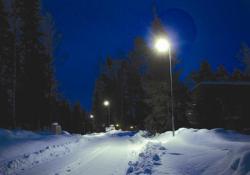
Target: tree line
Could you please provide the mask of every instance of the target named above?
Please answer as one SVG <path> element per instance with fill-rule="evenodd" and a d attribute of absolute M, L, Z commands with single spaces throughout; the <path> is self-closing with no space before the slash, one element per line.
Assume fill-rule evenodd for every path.
<path fill-rule="evenodd" d="M 213 71 L 210 65 L 206 60 L 201 63 L 199 70 L 192 72 L 189 78 L 191 78 L 194 82 L 194 86 L 191 91 L 192 92 L 186 115 L 191 126 L 201 128 L 213 128 L 217 127 L 237 130 L 247 132 L 249 133 L 249 129 L 250 127 L 248 123 L 250 111 L 249 107 L 250 91 L 250 48 L 246 44 L 242 44 L 240 51 L 237 57 L 241 64 L 241 68 L 236 68 L 230 73 L 223 65 L 219 65 L 215 71 Z"/>
<path fill-rule="evenodd" d="M 166 55 L 163 56 L 155 54 L 143 38 L 138 37 L 135 40 L 133 49 L 125 55 L 118 58 L 109 57 L 100 65 L 100 74 L 96 81 L 93 96 L 92 113 L 95 118 L 91 120 L 88 114 L 79 103 L 72 105 L 58 93 L 54 67 L 55 57 L 56 30 L 51 16 L 46 14 L 41 13 L 41 6 L 39 0 L 16 0 L 6 1 L 0 0 L 0 127 L 7 128 L 19 128 L 35 130 L 48 128 L 52 122 L 57 122 L 61 124 L 64 130 L 77 133 L 83 133 L 91 131 L 102 131 L 107 124 L 108 111 L 103 104 L 104 100 L 110 100 L 110 109 L 111 123 L 115 124 L 119 124 L 119 128 L 128 130 L 132 127 L 136 129 L 145 129 L 154 132 L 162 132 L 171 129 L 170 79 L 169 68 L 169 60 Z M 241 48 L 238 58 L 242 64 L 241 69 L 236 69 L 230 74 L 223 65 L 218 66 L 217 70 L 213 71 L 210 64 L 206 61 L 201 63 L 199 70 L 192 72 L 187 78 L 193 82 L 193 86 L 205 81 L 250 81 L 250 49 L 245 43 Z M 189 88 L 184 82 L 180 80 L 181 70 L 177 68 L 179 63 L 179 59 L 173 51 L 172 56 L 173 56 L 174 112 L 176 128 L 183 127 L 191 127 L 194 122 L 198 123 L 196 127 L 207 127 L 197 120 L 187 115 L 190 109 L 192 109 L 193 99 Z M 160 20 L 157 17 L 152 24 L 152 33 L 156 34 L 165 32 Z"/>
<path fill-rule="evenodd" d="M 48 128 L 52 122 L 60 122 L 65 129 L 74 132 L 83 132 L 83 128 L 86 118 L 86 113 L 79 103 L 71 107 L 67 101 L 61 97 L 57 90 L 57 86 L 54 67 L 55 57 L 54 55 L 57 31 L 56 30 L 51 16 L 46 13 L 41 13 L 41 5 L 39 0 L 18 0 L 6 1 L 0 0 L 0 127 L 7 128 L 21 128 L 34 130 Z"/>
<path fill-rule="evenodd" d="M 170 83 L 169 60 L 166 55 L 156 55 L 142 38 L 139 37 L 135 39 L 134 47 L 127 55 L 120 58 L 114 58 L 108 57 L 102 65 L 101 68 L 100 75 L 96 82 L 93 99 L 93 113 L 96 117 L 95 124 L 97 130 L 102 130 L 107 122 L 107 110 L 102 104 L 104 99 L 110 100 L 111 118 L 112 123 L 117 124 L 123 129 L 130 129 L 131 127 L 138 129 L 145 129 L 154 132 L 162 132 L 171 129 L 170 89 Z M 185 110 L 188 100 L 188 93 L 187 88 L 182 81 L 179 80 L 180 72 L 176 67 L 178 60 L 177 56 L 173 52 L 173 60 L 174 108 L 175 122 L 177 127 L 186 126 L 187 122 L 184 117 Z M 152 24 L 152 33 L 162 33 L 164 29 L 159 19 L 157 17 Z"/>
<path fill-rule="evenodd" d="M 171 118 L 169 60 L 167 55 L 162 56 L 155 54 L 151 47 L 147 45 L 144 39 L 138 37 L 135 40 L 133 49 L 125 56 L 115 58 L 107 57 L 100 67 L 100 75 L 96 81 L 93 99 L 93 112 L 96 118 L 95 126 L 97 130 L 102 130 L 107 123 L 107 110 L 103 104 L 104 100 L 110 100 L 111 116 L 111 120 L 113 124 L 119 124 L 119 127 L 127 130 L 132 126 L 138 129 L 145 129 L 154 132 L 162 132 L 167 130 L 171 130 Z M 182 127 L 212 128 L 214 126 L 222 127 L 227 125 L 216 125 L 217 120 L 210 120 L 211 125 L 207 125 L 200 121 L 198 116 L 189 116 L 190 110 L 192 110 L 193 98 L 192 89 L 184 81 L 180 81 L 181 70 L 176 68 L 180 61 L 174 52 L 173 54 L 173 65 L 174 105 L 174 112 L 176 129 Z M 200 68 L 196 71 L 191 72 L 187 77 L 187 81 L 191 82 L 193 88 L 202 82 L 250 82 L 250 48 L 245 44 L 243 44 L 237 57 L 241 64 L 241 68 L 236 68 L 230 74 L 223 65 L 219 65 L 215 71 L 213 71 L 209 62 L 205 60 L 200 64 Z M 154 34 L 165 32 L 159 19 L 157 17 L 153 22 L 151 27 Z M 211 106 L 211 103 L 207 101 L 204 106 Z M 214 119 L 212 116 L 204 116 L 207 118 Z M 234 125 L 229 129 L 235 129 Z M 240 105 L 242 104 L 240 100 Z"/>

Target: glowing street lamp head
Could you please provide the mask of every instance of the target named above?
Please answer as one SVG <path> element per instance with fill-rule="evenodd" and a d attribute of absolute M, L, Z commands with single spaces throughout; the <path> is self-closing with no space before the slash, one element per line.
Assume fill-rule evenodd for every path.
<path fill-rule="evenodd" d="M 94 115 L 91 114 L 90 117 L 92 120 L 94 117 Z"/>
<path fill-rule="evenodd" d="M 170 42 L 166 39 L 168 38 L 162 37 L 157 37 L 154 42 L 154 49 L 159 53 L 165 53 L 169 51 L 170 47 Z"/>
<path fill-rule="evenodd" d="M 119 127 L 119 124 L 116 124 L 116 127 Z"/>
<path fill-rule="evenodd" d="M 103 103 L 104 106 L 109 106 L 110 104 L 108 100 L 105 100 Z"/>

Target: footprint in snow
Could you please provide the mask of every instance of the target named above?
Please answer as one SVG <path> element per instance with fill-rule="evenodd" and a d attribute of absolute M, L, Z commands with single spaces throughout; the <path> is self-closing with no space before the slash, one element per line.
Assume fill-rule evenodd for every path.
<path fill-rule="evenodd" d="M 164 147 L 162 146 L 158 149 L 161 150 L 168 150 Z"/>
<path fill-rule="evenodd" d="M 159 162 L 155 162 L 152 164 L 157 165 L 163 165 Z"/>
<path fill-rule="evenodd" d="M 160 161 L 160 159 L 159 155 L 155 154 L 152 159 L 155 161 Z"/>
<path fill-rule="evenodd" d="M 184 154 L 178 153 L 169 153 L 167 154 L 174 155 L 182 155 Z"/>
<path fill-rule="evenodd" d="M 147 167 L 144 171 L 144 175 L 145 174 L 151 175 L 152 174 L 152 170 L 148 168 Z"/>
<path fill-rule="evenodd" d="M 162 152 L 161 155 L 164 155 L 168 152 Z"/>
<path fill-rule="evenodd" d="M 30 155 L 26 154 L 25 153 L 23 157 L 26 159 L 29 158 Z"/>
<path fill-rule="evenodd" d="M 145 154 L 144 153 L 140 153 L 139 156 L 140 157 L 145 157 Z"/>
<path fill-rule="evenodd" d="M 160 160 L 160 156 L 156 154 L 152 157 L 153 163 L 153 165 L 161 165 Z"/>

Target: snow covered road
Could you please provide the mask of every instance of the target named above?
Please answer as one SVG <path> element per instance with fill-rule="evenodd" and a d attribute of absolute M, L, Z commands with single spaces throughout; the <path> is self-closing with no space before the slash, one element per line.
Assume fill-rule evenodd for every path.
<path fill-rule="evenodd" d="M 107 133 L 103 133 L 87 135 L 60 135 L 56 136 L 50 135 L 43 135 L 25 131 L 15 131 L 0 130 L 0 175 L 103 175 L 140 175 L 144 174 L 151 175 L 163 175 L 167 174 L 174 175 L 209 175 L 213 174 L 228 175 L 250 175 L 250 136 L 242 135 L 232 131 L 226 131 L 222 129 L 206 130 L 187 129 L 183 128 L 178 130 L 174 139 L 170 131 L 150 138 L 142 136 L 146 133 L 140 132 L 136 134 L 130 132 L 114 131 Z"/>
<path fill-rule="evenodd" d="M 48 154 L 43 151 L 38 150 L 37 158 L 30 158 L 31 156 L 23 156 L 23 155 L 15 157 L 15 161 L 9 161 L 2 170 L 5 174 L 38 175 L 62 175 L 66 174 L 77 175 L 82 174 L 91 175 L 100 174 L 104 175 L 119 174 L 126 174 L 128 166 L 128 162 L 136 160 L 139 152 L 141 152 L 146 143 L 146 139 L 138 139 L 138 137 L 143 138 L 139 136 L 131 137 L 125 134 L 121 135 L 114 133 L 110 133 L 108 134 L 98 134 L 94 135 L 78 136 L 79 138 L 74 140 L 69 144 L 63 144 L 59 146 L 53 145 Z M 54 156 L 57 149 L 61 147 L 65 148 L 62 150 L 67 150 L 67 153 L 61 152 L 61 155 L 57 154 Z M 11 162 L 12 164 L 8 163 Z"/>
<path fill-rule="evenodd" d="M 75 175 L 84 174 L 88 175 L 95 174 L 109 175 L 114 174 L 114 175 L 121 174 L 125 174 L 128 167 L 128 162 L 137 158 L 137 153 L 141 151 L 143 144 L 139 145 L 132 142 L 128 136 L 126 139 L 117 137 L 118 138 L 103 139 L 105 138 L 101 137 L 87 142 L 79 142 L 72 152 L 72 153 L 60 158 L 54 159 L 51 161 L 40 164 L 32 168 L 22 172 L 21 174 L 26 175 L 47 175 L 51 174 L 55 175 L 67 174 Z"/>

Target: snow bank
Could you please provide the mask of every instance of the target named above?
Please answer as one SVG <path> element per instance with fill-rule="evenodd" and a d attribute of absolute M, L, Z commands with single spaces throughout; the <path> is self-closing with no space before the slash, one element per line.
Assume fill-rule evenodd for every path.
<path fill-rule="evenodd" d="M 35 133 L 27 131 L 18 131 L 0 130 L 0 137 L 2 144 L 0 150 L 0 174 L 8 175 L 21 174 L 27 175 L 32 174 L 40 175 L 41 174 L 70 174 L 74 171 L 75 174 L 80 174 L 77 172 L 84 172 L 87 174 L 103 174 L 109 175 L 110 171 L 114 171 L 118 174 L 125 174 L 127 167 L 127 162 L 130 160 L 135 160 L 145 144 L 142 140 L 142 135 L 135 132 L 125 132 L 116 130 L 105 133 L 96 133 L 80 136 L 82 135 L 71 135 L 67 133 L 60 135 L 52 135 L 49 133 Z"/>
<path fill-rule="evenodd" d="M 127 174 L 133 175 L 138 174 L 154 174 L 159 175 L 167 173 L 172 174 L 208 175 L 214 174 L 227 175 L 250 175 L 250 136 L 240 134 L 233 131 L 227 131 L 223 129 L 215 129 L 211 130 L 203 129 L 188 129 L 182 128 L 176 131 L 176 136 L 172 138 L 172 132 L 168 132 L 158 135 L 152 139 L 153 142 L 149 143 L 143 153 L 141 153 L 137 161 L 133 163 L 130 162 Z"/>
<path fill-rule="evenodd" d="M 72 136 L 63 134 L 61 135 L 53 135 L 48 132 L 44 132 L 36 133 L 29 131 L 19 130 L 9 131 L 11 130 L 0 129 L 0 175 L 2 171 L 5 174 L 13 174 L 18 171 L 31 167 L 36 164 L 54 159 L 55 157 L 59 157 L 66 154 L 69 154 L 73 147 L 74 147 L 74 143 L 78 142 L 81 136 L 77 135 Z"/>
<path fill-rule="evenodd" d="M 222 129 L 215 129 L 211 130 L 203 129 L 190 129 L 182 128 L 176 131 L 176 136 L 172 138 L 172 132 L 166 132 L 152 137 L 148 137 L 148 133 L 143 131 L 138 132 L 112 131 L 105 133 L 95 133 L 83 136 L 79 135 L 72 135 L 66 132 L 61 135 L 52 135 L 49 133 L 37 133 L 19 130 L 13 131 L 0 129 L 0 174 L 9 175 L 19 174 L 30 175 L 55 174 L 60 175 L 69 174 L 73 175 L 84 174 L 91 175 L 100 174 L 104 175 L 117 174 L 138 175 L 142 174 L 163 175 L 167 174 L 176 175 L 209 175 L 213 174 L 228 175 L 250 175 L 250 136 L 240 134 L 236 132 Z"/>

